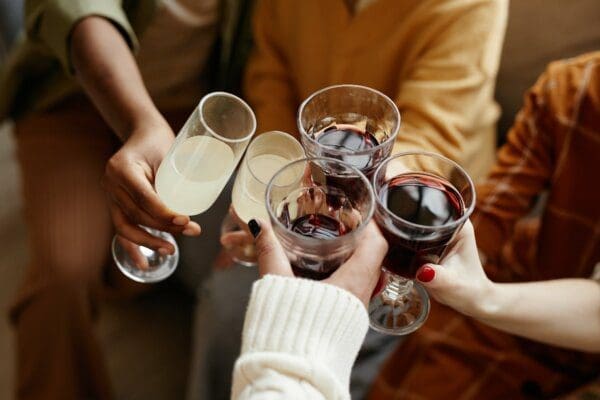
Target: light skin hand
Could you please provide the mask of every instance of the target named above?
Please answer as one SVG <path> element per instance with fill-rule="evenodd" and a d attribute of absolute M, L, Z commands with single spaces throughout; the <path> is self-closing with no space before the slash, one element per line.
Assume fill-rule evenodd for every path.
<path fill-rule="evenodd" d="M 356 296 L 366 307 L 370 301 L 371 295 L 379 279 L 381 264 L 388 248 L 387 243 L 373 221 L 364 230 L 354 254 L 329 277 L 321 282 L 336 286 L 349 292 Z M 276 238 L 270 224 L 261 220 L 256 220 L 260 227 L 260 232 L 257 236 L 255 241 L 258 257 L 259 272 L 261 277 L 268 274 L 294 277 L 289 261 L 283 248 Z"/>
<path fill-rule="evenodd" d="M 488 295 L 492 291 L 494 283 L 488 279 L 480 262 L 473 227 L 468 219 L 459 233 L 456 241 L 451 246 L 441 265 L 426 264 L 417 271 L 417 278 L 435 300 L 449 306 L 466 315 L 475 316 L 479 314 L 479 309 Z"/>
<path fill-rule="evenodd" d="M 494 283 L 487 278 L 479 260 L 473 229 L 470 223 L 466 223 L 459 235 L 458 240 L 443 260 L 441 265 L 424 265 L 417 272 L 417 278 L 436 300 L 499 330 L 549 344 L 589 352 L 600 352 L 600 284 L 597 280 L 581 278 L 565 278 L 552 280 L 510 283 Z"/>

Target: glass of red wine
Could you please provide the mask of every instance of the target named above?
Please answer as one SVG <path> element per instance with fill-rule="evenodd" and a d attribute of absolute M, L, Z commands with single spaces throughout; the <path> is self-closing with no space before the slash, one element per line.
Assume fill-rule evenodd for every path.
<path fill-rule="evenodd" d="M 414 280 L 417 271 L 423 264 L 430 263 L 438 264 L 446 249 L 473 211 L 475 203 L 475 190 L 471 178 L 458 164 L 440 155 L 426 152 L 409 152 L 398 154 L 384 161 L 375 172 L 373 182 L 376 200 L 375 219 L 390 248 L 383 262 L 382 273 L 376 294 L 371 300 L 369 307 L 371 327 L 379 332 L 397 335 L 405 335 L 418 329 L 426 320 L 429 310 L 429 298 L 424 288 Z"/>
<path fill-rule="evenodd" d="M 317 280 L 326 279 L 344 262 L 350 257 L 356 247 L 358 238 L 362 230 L 370 221 L 373 215 L 375 206 L 375 198 L 369 181 L 357 168 L 338 160 L 326 158 L 307 158 L 290 163 L 275 174 L 267 186 L 266 195 L 267 210 L 275 233 L 286 252 L 296 276 Z M 344 179 L 355 179 L 355 187 L 346 192 L 335 186 L 329 184 L 329 177 Z"/>
<path fill-rule="evenodd" d="M 379 91 L 361 85 L 338 85 L 322 89 L 309 96 L 301 105 L 298 112 L 298 125 L 302 144 L 308 156 L 336 158 L 351 164 L 365 174 L 370 181 L 378 165 L 390 155 L 400 126 L 400 114 L 396 105 L 391 99 Z M 337 182 L 341 185 L 349 185 L 353 182 Z"/>

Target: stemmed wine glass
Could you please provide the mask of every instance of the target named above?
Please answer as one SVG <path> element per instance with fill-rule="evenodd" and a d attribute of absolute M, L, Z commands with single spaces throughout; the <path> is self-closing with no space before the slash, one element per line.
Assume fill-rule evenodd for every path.
<path fill-rule="evenodd" d="M 162 201 L 172 210 L 178 213 L 189 215 L 197 215 L 210 208 L 221 192 L 242 156 L 256 128 L 256 120 L 252 109 L 240 98 L 225 92 L 213 92 L 203 97 L 188 119 L 176 138 L 168 153 L 160 165 L 155 178 L 155 188 Z M 149 233 L 167 240 L 176 247 L 173 255 L 162 255 L 155 251 L 139 245 L 134 250 L 126 249 L 115 235 L 112 244 L 112 253 L 115 262 L 124 275 L 135 281 L 147 283 L 164 280 L 173 273 L 178 263 L 179 251 L 172 234 L 145 227 Z M 139 268 L 133 261 L 129 251 L 138 251 L 148 262 L 149 267 L 145 269 Z"/>
<path fill-rule="evenodd" d="M 327 158 L 306 158 L 289 164 L 274 175 L 267 187 L 266 200 L 267 209 L 275 234 L 286 252 L 295 275 L 306 278 L 320 280 L 327 278 L 344 262 L 350 257 L 356 247 L 361 232 L 373 217 L 375 200 L 369 181 L 357 168 L 338 160 Z M 338 185 L 331 183 L 341 181 L 352 182 L 352 190 L 342 191 Z"/>
<path fill-rule="evenodd" d="M 425 263 L 438 264 L 446 249 L 473 211 L 475 203 L 475 192 L 472 180 L 458 164 L 440 155 L 426 152 L 409 152 L 398 154 L 384 161 L 375 172 L 373 182 L 376 201 L 375 219 L 389 245 L 389 249 L 382 266 L 383 278 L 380 283 L 383 287 L 372 299 L 369 306 L 371 328 L 383 333 L 401 335 L 413 332 L 425 322 L 429 309 L 429 297 L 423 287 L 414 280 L 417 269 Z"/>
<path fill-rule="evenodd" d="M 339 159 L 352 165 L 361 171 L 370 180 L 379 164 L 390 155 L 400 127 L 400 114 L 396 105 L 391 99 L 379 91 L 364 86 L 347 84 L 328 87 L 311 94 L 299 107 L 297 123 L 302 143 L 309 157 L 327 157 Z"/>
<path fill-rule="evenodd" d="M 235 232 L 240 232 L 240 239 L 246 239 L 249 235 L 243 235 L 245 227 L 241 223 L 247 224 L 250 219 L 257 218 L 269 219 L 265 203 L 265 192 L 270 179 L 283 167 L 293 161 L 304 158 L 305 154 L 301 144 L 292 136 L 282 131 L 270 131 L 262 134 L 251 142 L 241 163 L 235 180 L 232 192 L 232 205 L 230 213 L 226 216 L 222 224 L 221 231 L 221 236 Z M 256 266 L 256 257 L 253 241 L 239 240 L 241 242 L 224 246 L 234 261 L 241 265 L 248 266 Z"/>

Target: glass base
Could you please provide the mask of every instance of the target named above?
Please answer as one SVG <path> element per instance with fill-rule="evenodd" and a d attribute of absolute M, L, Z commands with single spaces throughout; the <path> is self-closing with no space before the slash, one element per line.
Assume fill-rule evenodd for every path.
<path fill-rule="evenodd" d="M 406 335 L 413 332 L 422 326 L 428 317 L 430 306 L 429 296 L 423 286 L 417 282 L 396 276 L 385 271 L 383 271 L 382 278 L 387 279 L 386 286 L 372 298 L 368 308 L 371 328 L 378 332 L 391 335 Z"/>
<path fill-rule="evenodd" d="M 149 266 L 147 269 L 141 269 L 136 265 L 129 254 L 120 243 L 115 235 L 112 242 L 112 253 L 114 261 L 122 273 L 129 278 L 137 282 L 146 283 L 152 283 L 161 281 L 167 279 L 176 269 L 179 258 L 179 249 L 173 236 L 166 232 L 145 228 L 150 233 L 173 244 L 175 248 L 174 254 L 170 255 L 162 255 L 157 252 L 143 246 L 139 246 L 138 249 L 142 255 L 146 258 Z"/>
<path fill-rule="evenodd" d="M 257 267 L 257 257 L 254 244 L 252 243 L 247 243 L 247 244 L 224 246 L 224 248 L 234 262 L 240 265 L 248 267 Z M 221 236 L 228 233 L 237 232 L 242 232 L 243 230 L 231 215 L 230 213 L 227 213 L 221 225 Z"/>

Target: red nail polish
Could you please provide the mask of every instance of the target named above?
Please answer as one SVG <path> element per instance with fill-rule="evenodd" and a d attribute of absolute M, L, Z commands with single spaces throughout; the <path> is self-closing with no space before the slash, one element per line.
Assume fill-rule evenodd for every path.
<path fill-rule="evenodd" d="M 429 282 L 434 279 L 435 275 L 435 270 L 429 266 L 425 266 L 420 269 L 420 270 L 417 275 L 417 279 L 422 282 Z"/>

